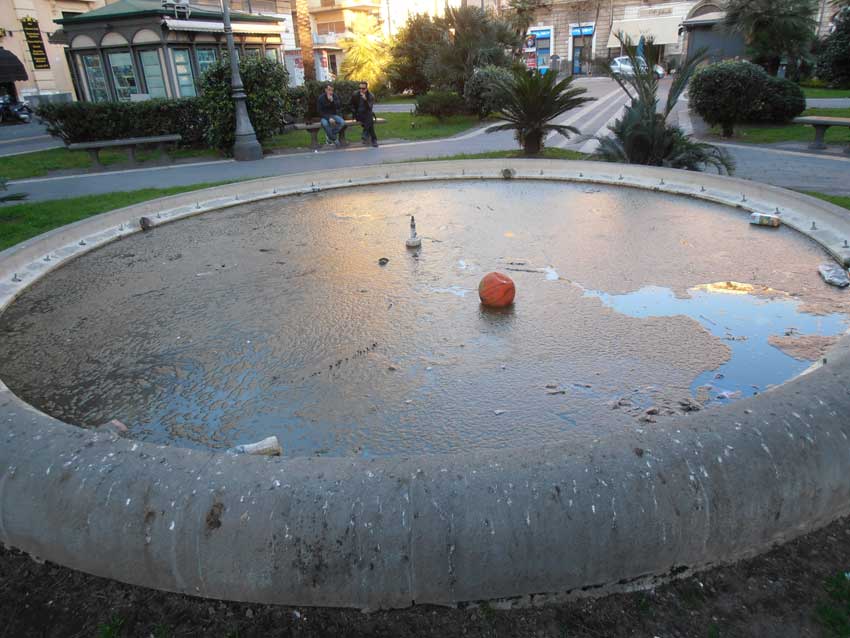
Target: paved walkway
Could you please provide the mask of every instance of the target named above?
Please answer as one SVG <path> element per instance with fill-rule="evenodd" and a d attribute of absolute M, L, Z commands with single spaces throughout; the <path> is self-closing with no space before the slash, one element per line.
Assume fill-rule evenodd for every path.
<path fill-rule="evenodd" d="M 374 110 L 377 113 L 404 113 L 411 112 L 415 109 L 416 105 L 413 103 L 387 104 L 381 104 L 379 103 L 375 105 Z"/>
<path fill-rule="evenodd" d="M 511 132 L 487 134 L 482 127 L 451 138 L 387 144 L 376 149 L 354 145 L 346 149 L 269 156 L 257 162 L 239 162 L 225 160 L 15 181 L 10 183 L 10 192 L 28 192 L 32 201 L 55 199 L 108 192 L 272 176 L 362 165 L 404 161 L 517 148 Z M 850 195 L 850 158 L 734 144 L 724 144 L 738 164 L 737 176 L 800 190 L 814 190 L 835 194 Z M 622 111 L 627 98 L 611 79 L 594 78 L 577 80 L 577 84 L 587 86 L 589 95 L 598 100 L 567 114 L 559 122 L 576 126 L 584 135 L 568 140 L 558 135 L 550 136 L 547 144 L 591 153 L 595 144 L 593 136 L 607 134 L 607 127 Z M 690 126 L 684 101 L 675 114 L 682 126 Z M 665 91 L 668 80 L 661 85 Z"/>
<path fill-rule="evenodd" d="M 844 108 L 850 108 L 850 98 L 810 98 L 806 100 L 807 108 L 827 108 L 831 109 Z"/>
<path fill-rule="evenodd" d="M 63 146 L 62 142 L 48 135 L 45 126 L 35 121 L 25 124 L 8 124 L 0 126 L 0 157 L 14 155 Z"/>

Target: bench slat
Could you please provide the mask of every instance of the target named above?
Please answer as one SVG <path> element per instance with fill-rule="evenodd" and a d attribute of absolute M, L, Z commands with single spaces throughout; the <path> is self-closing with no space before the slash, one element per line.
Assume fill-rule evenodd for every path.
<path fill-rule="evenodd" d="M 321 128 L 321 122 L 315 122 L 310 124 L 298 123 L 294 125 L 294 130 L 317 130 Z M 345 120 L 346 126 L 362 125 L 362 123 L 357 120 Z M 376 118 L 375 121 L 376 124 L 382 124 L 388 121 L 384 118 Z"/>
<path fill-rule="evenodd" d="M 111 140 L 107 140 L 92 142 L 71 143 L 66 146 L 70 150 L 84 150 L 102 148 L 133 146 L 138 145 L 180 141 L 183 137 L 179 134 L 171 134 L 167 135 Z"/>
<path fill-rule="evenodd" d="M 850 118 L 832 117 L 805 116 L 794 118 L 793 122 L 800 124 L 834 126 L 839 126 L 850 127 Z"/>

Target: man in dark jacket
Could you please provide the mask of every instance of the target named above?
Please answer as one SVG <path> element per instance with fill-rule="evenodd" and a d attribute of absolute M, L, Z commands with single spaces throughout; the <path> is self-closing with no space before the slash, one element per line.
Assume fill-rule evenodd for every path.
<path fill-rule="evenodd" d="M 325 86 L 324 92 L 319 97 L 317 103 L 317 109 L 321 119 L 321 124 L 326 134 L 327 143 L 339 146 L 338 133 L 346 127 L 342 114 L 341 102 L 338 96 L 334 95 L 334 87 L 330 84 Z"/>
<path fill-rule="evenodd" d="M 375 99 L 374 95 L 369 91 L 367 82 L 361 81 L 359 85 L 359 92 L 352 95 L 351 104 L 355 119 L 362 124 L 362 140 L 364 144 L 370 139 L 373 147 L 378 147 L 378 142 L 374 127 L 374 120 L 375 118 L 373 110 Z"/>

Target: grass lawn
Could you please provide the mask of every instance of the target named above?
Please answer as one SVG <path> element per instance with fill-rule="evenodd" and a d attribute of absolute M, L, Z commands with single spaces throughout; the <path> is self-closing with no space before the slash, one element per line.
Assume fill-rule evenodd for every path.
<path fill-rule="evenodd" d="M 458 154 L 450 156 L 440 157 L 428 157 L 411 160 L 407 162 L 430 161 L 466 160 L 477 159 L 510 158 L 526 159 L 526 156 L 519 150 L 511 151 L 495 151 L 472 154 Z M 558 148 L 552 148 L 546 147 L 541 154 L 531 159 L 551 159 L 574 160 L 590 160 L 591 156 L 574 151 Z"/>
<path fill-rule="evenodd" d="M 735 141 L 750 143 L 765 144 L 794 141 L 799 142 L 812 142 L 815 136 L 814 129 L 810 126 L 795 124 L 785 125 L 743 125 L 735 128 Z M 850 144 L 850 129 L 843 127 L 832 127 L 826 131 L 825 140 L 826 144 Z M 803 115 L 850 118 L 850 108 L 840 109 L 822 109 L 817 108 L 806 110 Z M 711 132 L 720 135 L 720 129 L 716 126 Z"/>
<path fill-rule="evenodd" d="M 458 115 L 445 118 L 441 121 L 432 116 L 415 116 L 409 113 L 379 113 L 379 117 L 388 120 L 385 124 L 376 124 L 376 130 L 379 140 L 389 139 L 419 140 L 449 137 L 465 131 L 479 124 L 478 116 L 470 115 Z M 286 133 L 275 136 L 264 145 L 265 150 L 291 148 L 309 148 L 310 140 L 309 134 L 304 131 L 291 131 Z M 356 143 L 359 137 L 360 127 L 356 126 L 346 133 L 350 142 Z M 320 143 L 324 138 L 324 133 L 319 133 Z"/>
<path fill-rule="evenodd" d="M 55 228 L 98 214 L 152 199 L 232 182 L 214 182 L 158 189 L 152 188 L 126 192 L 119 192 L 57 200 L 0 206 L 0 251 L 13 245 Z"/>
<path fill-rule="evenodd" d="M 817 192 L 805 191 L 806 194 L 826 201 L 850 210 L 850 196 L 829 195 Z"/>
<path fill-rule="evenodd" d="M 811 88 L 807 87 L 801 87 L 806 98 L 850 98 L 850 89 Z"/>
<path fill-rule="evenodd" d="M 73 169 L 87 169 L 93 167 L 89 154 L 84 151 L 70 151 L 65 148 L 55 148 L 47 150 L 6 157 L 0 157 L 0 176 L 12 180 L 44 176 L 53 171 Z M 174 158 L 199 157 L 218 157 L 220 153 L 211 149 L 182 149 L 169 153 Z M 128 161 L 126 152 L 119 150 L 103 150 L 99 155 L 102 164 L 107 165 L 115 164 Z M 138 160 L 142 162 L 158 157 L 160 153 L 156 150 L 139 150 L 136 155 Z"/>

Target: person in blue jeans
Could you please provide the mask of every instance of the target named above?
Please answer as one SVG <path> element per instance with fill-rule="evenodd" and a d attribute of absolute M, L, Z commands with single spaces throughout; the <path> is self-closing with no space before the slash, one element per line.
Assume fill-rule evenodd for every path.
<path fill-rule="evenodd" d="M 317 103 L 317 110 L 321 119 L 321 124 L 325 132 L 328 145 L 340 145 L 338 135 L 346 126 L 345 121 L 342 116 L 342 107 L 341 102 L 338 96 L 334 95 L 334 88 L 331 84 L 327 84 L 323 92 L 319 97 Z"/>

